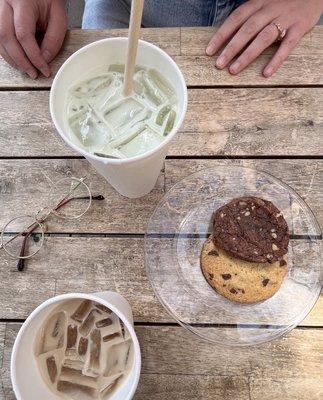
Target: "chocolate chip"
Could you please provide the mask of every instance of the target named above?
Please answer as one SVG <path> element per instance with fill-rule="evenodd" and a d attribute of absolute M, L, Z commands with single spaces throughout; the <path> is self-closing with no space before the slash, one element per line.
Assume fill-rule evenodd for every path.
<path fill-rule="evenodd" d="M 285 260 L 281 259 L 283 260 L 280 260 L 280 264 L 279 262 L 280 267 L 282 267 L 286 265 L 287 264 Z"/>
<path fill-rule="evenodd" d="M 210 273 L 209 272 L 209 276 L 211 280 L 214 278 L 214 274 Z"/>
<path fill-rule="evenodd" d="M 242 293 L 245 294 L 245 292 L 242 288 Z"/>
<path fill-rule="evenodd" d="M 223 284 L 223 287 L 226 287 L 226 284 Z"/>
<path fill-rule="evenodd" d="M 227 280 L 231 279 L 231 274 L 222 274 L 222 278 L 225 280 Z"/>
<path fill-rule="evenodd" d="M 263 280 L 262 283 L 262 284 L 264 287 L 267 286 L 268 282 L 269 284 L 269 279 L 267 278 Z"/>
<path fill-rule="evenodd" d="M 237 292 L 233 287 L 231 290 L 230 288 L 230 292 L 233 294 L 237 294 Z"/>
<path fill-rule="evenodd" d="M 215 250 L 211 250 L 208 254 L 208 255 L 213 256 L 219 256 L 219 253 Z"/>

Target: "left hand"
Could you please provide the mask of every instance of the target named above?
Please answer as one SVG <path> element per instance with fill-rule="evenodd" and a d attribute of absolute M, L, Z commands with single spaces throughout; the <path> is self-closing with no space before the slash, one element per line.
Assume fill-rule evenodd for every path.
<path fill-rule="evenodd" d="M 238 57 L 229 67 L 230 74 L 237 74 L 241 71 L 263 52 L 269 46 L 276 41 L 280 33 L 276 24 L 286 30 L 286 34 L 281 43 L 277 51 L 264 69 L 263 74 L 266 78 L 274 74 L 292 50 L 303 36 L 307 32 L 316 24 L 320 17 L 323 7 L 323 0 L 249 0 L 234 11 L 217 31 L 209 43 L 206 51 L 207 55 L 213 56 L 226 42 L 227 44 L 216 61 L 216 67 L 222 69 L 229 65 L 235 56 L 241 53 Z"/>

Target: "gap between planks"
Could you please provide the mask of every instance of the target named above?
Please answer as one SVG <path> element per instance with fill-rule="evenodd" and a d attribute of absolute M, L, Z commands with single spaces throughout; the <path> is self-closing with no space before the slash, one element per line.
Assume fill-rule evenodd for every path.
<path fill-rule="evenodd" d="M 143 327 L 181 327 L 180 323 L 172 322 L 158 322 L 142 321 L 138 322 L 134 321 L 134 326 Z M 234 329 L 238 326 L 235 324 L 223 324 L 219 323 L 215 324 L 199 324 L 193 323 L 190 325 L 194 327 L 207 328 L 217 328 L 221 329 L 226 328 L 230 328 Z M 319 325 L 311 326 L 299 324 L 293 329 L 304 330 L 323 330 L 323 326 Z M 23 324 L 27 319 L 16 319 L 0 318 L 0 323 L 13 324 L 19 323 Z M 239 328 L 248 329 L 254 329 L 254 327 L 260 325 L 247 325 L 239 324 Z M 263 325 L 264 329 L 268 326 L 273 327 L 273 325 Z"/>
<path fill-rule="evenodd" d="M 323 155 L 249 155 L 229 155 L 219 154 L 217 155 L 172 155 L 166 156 L 166 160 L 272 160 L 276 159 L 283 160 L 323 160 Z M 69 156 L 0 156 L 0 160 L 85 160 L 85 157 L 81 156 L 74 156 Z"/>
<path fill-rule="evenodd" d="M 260 89 L 258 88 L 267 89 L 290 89 L 305 88 L 303 89 L 310 88 L 319 88 L 317 89 L 323 88 L 323 85 L 319 84 L 308 84 L 304 84 L 278 85 L 273 84 L 273 85 L 250 84 L 226 85 L 187 85 L 187 90 L 201 89 L 205 90 L 210 89 L 228 89 L 232 90 L 237 89 Z M 0 87 L 0 92 L 14 92 L 39 91 L 43 91 L 50 92 L 51 88 L 50 86 L 29 87 L 27 86 L 25 87 Z"/>

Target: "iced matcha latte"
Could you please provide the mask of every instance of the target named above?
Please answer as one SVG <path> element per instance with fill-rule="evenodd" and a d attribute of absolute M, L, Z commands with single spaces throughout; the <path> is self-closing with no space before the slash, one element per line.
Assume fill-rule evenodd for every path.
<path fill-rule="evenodd" d="M 129 98 L 124 98 L 122 94 L 124 74 L 124 64 L 114 64 L 104 69 L 96 70 L 85 80 L 71 87 L 68 93 L 67 110 L 67 116 L 71 139 L 76 145 L 80 146 L 90 153 L 103 157 L 118 158 L 122 159 L 140 155 L 158 146 L 171 131 L 175 123 L 178 107 L 178 103 L 176 93 L 167 80 L 156 70 L 138 66 L 134 76 L 134 92 Z"/>

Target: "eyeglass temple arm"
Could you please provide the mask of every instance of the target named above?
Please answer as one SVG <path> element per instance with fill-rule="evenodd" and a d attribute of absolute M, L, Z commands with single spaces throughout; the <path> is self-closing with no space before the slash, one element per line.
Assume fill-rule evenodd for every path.
<path fill-rule="evenodd" d="M 30 226 L 27 231 L 21 234 L 25 236 L 24 237 L 20 253 L 20 257 L 24 257 L 25 255 L 26 246 L 27 240 L 30 236 L 35 230 L 39 224 L 36 222 Z M 89 196 L 85 196 L 83 197 L 76 197 L 68 199 L 64 199 L 56 206 L 55 211 L 67 204 L 71 201 L 77 199 L 83 199 L 85 200 L 90 198 Z M 25 264 L 25 260 L 24 258 L 20 258 L 17 264 L 17 267 L 18 271 L 22 271 L 24 268 Z M 98 195 L 91 198 L 94 200 L 104 200 L 104 196 L 100 195 Z M 41 223 L 45 221 L 47 217 L 40 221 Z"/>
<path fill-rule="evenodd" d="M 85 196 L 73 197 L 68 199 L 64 199 L 58 204 L 54 210 L 55 211 L 56 211 L 73 200 L 90 200 L 88 199 L 97 200 L 103 200 L 105 199 L 103 195 L 99 195 L 95 196 Z"/>
<path fill-rule="evenodd" d="M 20 253 L 20 257 L 24 257 L 26 248 L 27 240 L 30 235 L 30 233 L 27 233 L 24 237 Z M 17 266 L 18 271 L 23 271 L 25 264 L 25 260 L 24 258 L 20 258 L 18 261 Z"/>
<path fill-rule="evenodd" d="M 24 235 L 24 236 L 20 252 L 20 257 L 25 257 L 25 252 L 26 248 L 27 240 L 30 236 L 35 230 L 37 228 L 38 224 L 36 221 L 35 223 L 30 226 L 30 228 L 25 232 L 21 234 Z M 17 267 L 18 271 L 22 271 L 24 269 L 25 263 L 25 258 L 21 258 L 18 260 Z"/>

